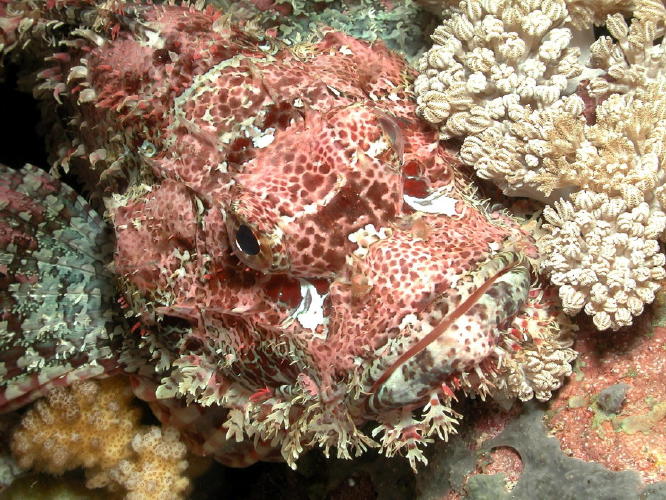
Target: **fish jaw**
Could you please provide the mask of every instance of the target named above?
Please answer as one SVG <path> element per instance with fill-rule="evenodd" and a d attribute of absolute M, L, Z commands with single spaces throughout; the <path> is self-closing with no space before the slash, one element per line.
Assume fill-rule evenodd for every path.
<path fill-rule="evenodd" d="M 472 370 L 492 355 L 503 325 L 519 312 L 528 299 L 531 279 L 528 264 L 517 253 L 500 253 L 463 278 L 453 290 L 436 298 L 428 309 L 418 315 L 414 314 L 403 318 L 401 333 L 389 342 L 386 351 L 374 361 L 368 373 L 372 381 L 367 406 L 368 412 L 376 414 L 386 409 L 404 407 L 419 406 L 428 395 L 439 388 L 451 376 Z"/>

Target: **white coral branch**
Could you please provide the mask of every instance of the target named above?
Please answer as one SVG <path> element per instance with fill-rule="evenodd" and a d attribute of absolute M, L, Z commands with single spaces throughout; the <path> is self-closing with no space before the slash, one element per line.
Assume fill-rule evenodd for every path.
<path fill-rule="evenodd" d="M 562 201 L 543 211 L 547 222 L 542 226 L 546 233 L 538 243 L 545 257 L 543 268 L 555 284 L 560 286 L 560 295 L 565 313 L 575 314 L 581 310 L 592 316 L 595 324 L 599 330 L 616 329 L 631 324 L 633 317 L 642 313 L 645 304 L 653 302 L 655 292 L 660 286 L 659 281 L 666 277 L 664 269 L 666 258 L 660 251 L 655 237 L 663 232 L 666 227 L 666 215 L 660 208 L 650 207 L 645 201 L 632 208 L 621 198 L 611 198 L 606 194 L 585 190 L 573 194 L 570 201 Z"/>

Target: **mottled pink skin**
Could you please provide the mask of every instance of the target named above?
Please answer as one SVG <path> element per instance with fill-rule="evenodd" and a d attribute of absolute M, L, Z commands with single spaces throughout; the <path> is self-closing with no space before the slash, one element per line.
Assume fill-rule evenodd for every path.
<path fill-rule="evenodd" d="M 487 352 L 495 341 L 491 331 L 516 309 L 501 315 L 472 310 L 480 328 L 459 334 L 440 377 L 435 358 L 419 361 L 431 341 L 419 347 L 419 336 L 400 325 L 408 314 L 436 328 L 441 314 L 460 303 L 454 283 L 486 262 L 496 251 L 533 252 L 531 244 L 507 219 L 488 217 L 469 201 L 471 195 L 454 159 L 439 145 L 436 132 L 416 120 L 408 83 L 413 73 L 402 60 L 379 44 L 372 46 L 332 31 L 315 45 L 267 53 L 250 36 L 219 20 L 219 13 L 174 7 L 126 6 L 127 14 L 142 21 L 147 28 L 117 26 L 112 15 L 107 27 L 110 39 L 100 46 L 85 43 L 65 57 L 55 57 L 56 66 L 46 74 L 53 90 L 74 113 L 79 143 L 61 149 L 61 162 L 77 164 L 79 155 L 95 164 L 83 167 L 99 176 L 98 192 L 124 191 L 135 176 L 152 185 L 149 192 L 140 188 L 109 210 L 118 235 L 115 265 L 125 295 L 123 299 L 138 321 L 130 334 L 160 342 L 180 363 L 201 368 L 204 391 L 219 399 L 233 392 L 235 409 L 264 402 L 266 409 L 297 391 L 319 398 L 333 412 L 350 411 L 356 421 L 381 417 L 382 407 L 418 407 L 427 402 L 428 394 L 454 376 L 483 362 L 483 358 L 464 361 L 470 339 Z M 155 397 L 161 379 L 147 353 L 134 379 L 138 395 L 151 402 L 159 418 L 183 428 L 194 449 L 236 466 L 271 454 L 269 446 L 250 447 L 225 439 L 224 408 Z M 405 401 L 388 396 L 370 406 L 366 396 L 380 391 L 389 374 L 398 369 L 414 381 L 429 372 L 428 382 Z M 420 199 L 446 187 L 452 206 L 446 214 L 417 214 L 403 201 L 406 194 Z M 308 283 L 325 295 L 319 325 L 307 327 L 296 314 Z M 365 258 L 352 254 L 359 246 L 348 237 L 369 224 L 392 231 L 390 237 L 371 245 Z M 260 252 L 246 252 L 234 239 L 242 226 L 250 228 L 259 243 Z M 186 321 L 181 337 L 172 339 L 166 332 L 170 322 Z M 361 380 L 363 395 L 351 396 L 350 380 Z M 396 342 L 411 361 L 389 352 L 389 342 Z M 127 149 L 135 154 L 125 163 L 117 161 Z M 85 77 L 71 68 L 86 65 Z"/>

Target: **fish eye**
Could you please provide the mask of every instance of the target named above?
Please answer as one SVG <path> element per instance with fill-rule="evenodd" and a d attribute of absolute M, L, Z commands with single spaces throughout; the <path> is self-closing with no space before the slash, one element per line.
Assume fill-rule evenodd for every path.
<path fill-rule="evenodd" d="M 276 273 L 283 272 L 289 269 L 290 263 L 283 231 L 274 221 L 276 217 L 264 204 L 265 202 L 246 195 L 233 200 L 224 212 L 227 231 L 227 243 L 237 258 L 246 266 L 262 273 Z"/>
<path fill-rule="evenodd" d="M 259 254 L 261 249 L 259 242 L 249 226 L 242 224 L 237 229 L 235 237 L 238 249 L 247 255 L 254 256 Z"/>

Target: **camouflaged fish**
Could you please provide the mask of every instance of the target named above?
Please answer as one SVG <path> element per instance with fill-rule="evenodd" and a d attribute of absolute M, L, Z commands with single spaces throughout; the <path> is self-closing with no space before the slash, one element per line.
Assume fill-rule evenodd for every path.
<path fill-rule="evenodd" d="M 237 467 L 281 455 L 292 466 L 303 450 L 316 446 L 346 458 L 378 445 L 385 454 L 405 453 L 412 463 L 425 460 L 420 447 L 434 434 L 445 440 L 460 417 L 450 406 L 452 399 L 470 395 L 547 399 L 572 369 L 571 333 L 551 293 L 537 287 L 533 265 L 539 259 L 532 241 L 506 214 L 489 211 L 476 197 L 453 152 L 438 142 L 437 133 L 417 119 L 410 84 L 415 74 L 400 57 L 378 43 L 372 45 L 330 30 L 318 42 L 288 47 L 241 30 L 218 11 L 187 6 L 60 0 L 0 3 L 0 24 L 5 53 L 46 39 L 55 41 L 34 91 L 59 120 L 51 128 L 57 167 L 76 175 L 92 200 L 103 200 L 110 231 L 85 200 L 55 178 L 33 167 L 0 171 L 0 257 L 2 316 L 0 327 L 0 410 L 10 411 L 44 394 L 52 386 L 123 371 L 130 375 L 136 396 L 148 402 L 160 421 L 178 427 L 193 451 Z M 367 421 L 377 422 L 370 436 L 359 428 Z"/>

